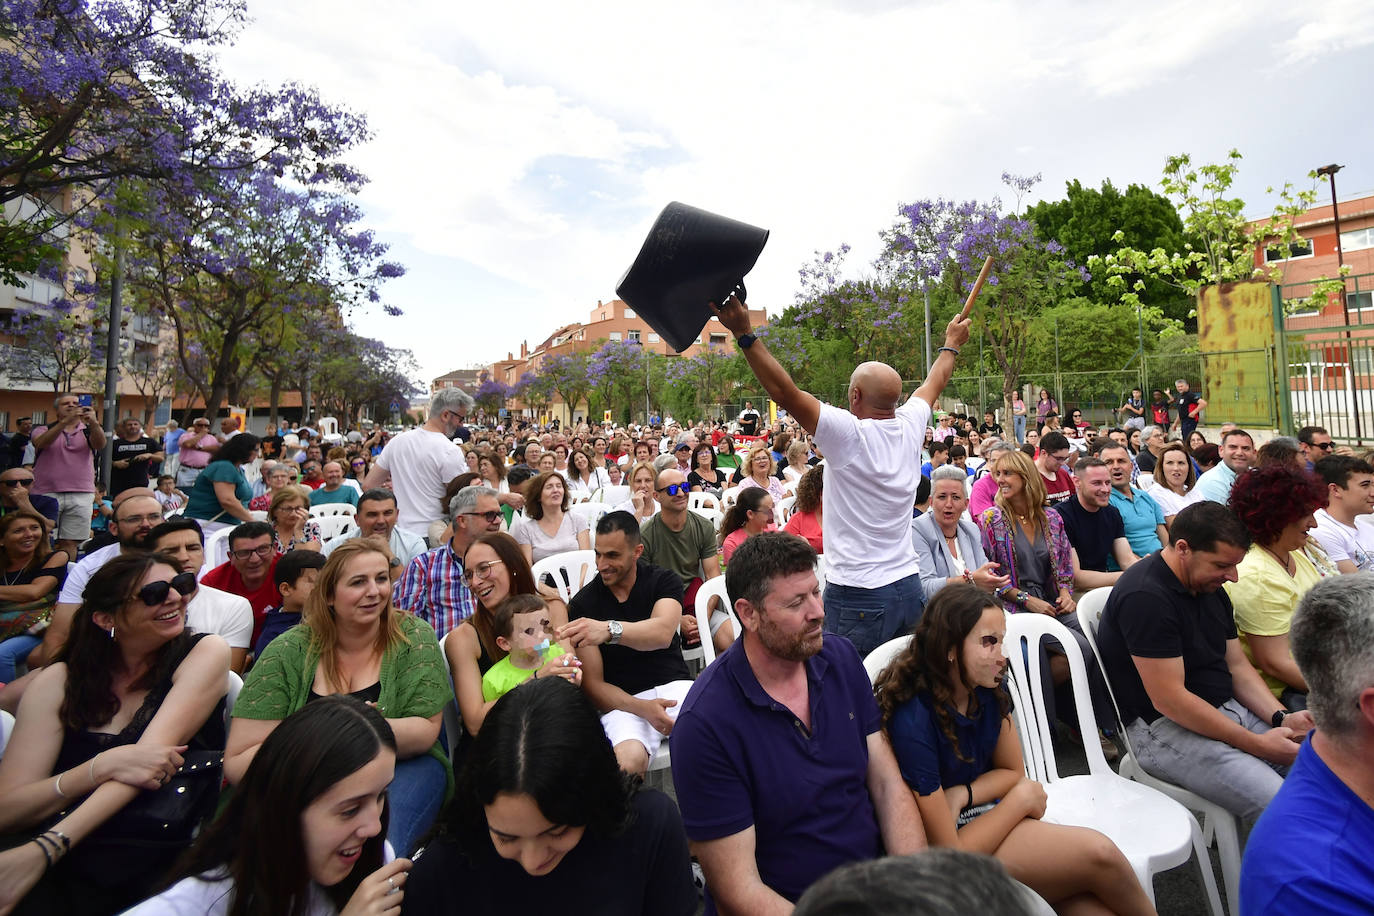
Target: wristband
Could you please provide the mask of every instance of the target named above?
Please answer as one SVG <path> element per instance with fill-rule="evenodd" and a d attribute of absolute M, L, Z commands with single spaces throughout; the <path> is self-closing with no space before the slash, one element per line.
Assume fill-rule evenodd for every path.
<path fill-rule="evenodd" d="M 960 354 L 960 350 L 952 347 L 942 346 L 937 349 L 937 352 L 950 352 L 956 357 Z"/>

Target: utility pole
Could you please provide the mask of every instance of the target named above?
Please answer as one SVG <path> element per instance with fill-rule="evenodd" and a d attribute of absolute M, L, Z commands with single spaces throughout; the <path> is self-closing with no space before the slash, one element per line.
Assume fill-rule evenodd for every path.
<path fill-rule="evenodd" d="M 1352 409 L 1357 444 L 1362 442 L 1362 428 L 1359 391 L 1359 377 L 1353 354 L 1353 341 L 1350 329 L 1350 318 L 1348 304 L 1348 297 L 1344 276 L 1341 271 L 1344 264 L 1335 181 L 1335 175 L 1344 167 L 1337 164 L 1331 164 L 1315 170 L 1317 175 L 1327 177 L 1330 185 L 1337 256 L 1337 272 L 1341 282 L 1341 301 L 1345 330 L 1347 361 L 1350 368 Z"/>

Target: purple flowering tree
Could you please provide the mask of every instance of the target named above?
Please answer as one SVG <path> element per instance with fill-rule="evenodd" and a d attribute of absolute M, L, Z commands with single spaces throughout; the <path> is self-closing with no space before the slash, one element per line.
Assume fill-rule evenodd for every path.
<path fill-rule="evenodd" d="M 512 396 L 513 388 L 499 380 L 488 377 L 484 377 L 473 396 L 476 406 L 489 417 L 497 416 L 500 410 Z"/>
<path fill-rule="evenodd" d="M 588 359 L 586 353 L 572 352 L 553 355 L 542 360 L 538 368 L 539 375 L 546 378 L 550 389 L 566 406 L 570 420 L 577 411 L 577 405 L 586 400 L 590 387 L 588 376 Z"/>
<path fill-rule="evenodd" d="M 708 345 L 693 357 L 668 358 L 665 368 L 665 379 L 679 396 L 679 403 L 664 404 L 665 408 L 675 415 L 685 414 L 684 407 L 691 407 L 699 417 L 703 410 L 730 402 L 735 389 L 747 376 L 741 376 L 741 361 L 732 349 L 722 345 Z"/>
<path fill-rule="evenodd" d="M 651 400 L 650 382 L 653 363 L 640 342 L 635 340 L 606 341 L 588 359 L 587 375 L 591 391 L 595 393 L 598 407 L 615 411 L 623 416 L 645 407 Z"/>

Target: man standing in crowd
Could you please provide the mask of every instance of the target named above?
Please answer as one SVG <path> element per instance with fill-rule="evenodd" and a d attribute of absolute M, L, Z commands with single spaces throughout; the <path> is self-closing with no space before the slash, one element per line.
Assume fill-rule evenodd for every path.
<path fill-rule="evenodd" d="M 352 486 L 345 485 L 344 468 L 339 462 L 329 461 L 323 467 L 324 484 L 311 492 L 310 499 L 311 506 L 331 504 L 347 504 L 356 507 L 358 502 L 358 491 Z"/>
<path fill-rule="evenodd" d="M 1187 379 L 1176 379 L 1175 386 L 1178 395 L 1173 399 L 1173 408 L 1176 415 L 1174 422 L 1178 425 L 1181 438 L 1186 442 L 1193 431 L 1199 423 L 1201 411 L 1207 407 L 1207 401 L 1201 398 L 1200 394 L 1191 390 Z"/>
<path fill-rule="evenodd" d="M 1254 461 L 1255 451 L 1252 438 L 1247 431 L 1232 428 L 1223 433 L 1220 448 L 1221 461 L 1199 477 L 1195 488 L 1200 498 L 1228 505 L 1231 489 L 1238 474 L 1248 469 Z"/>
<path fill-rule="evenodd" d="M 740 426 L 740 435 L 751 437 L 757 435 L 760 419 L 760 415 L 751 402 L 747 400 L 744 408 L 738 417 L 738 422 Z"/>
<path fill-rule="evenodd" d="M 1249 836 L 1242 869 L 1240 890 L 1243 912 L 1252 916 L 1279 916 L 1283 914 L 1347 914 L 1367 911 L 1374 896 L 1374 578 L 1363 576 L 1327 579 L 1314 586 L 1303 598 L 1293 616 L 1290 640 L 1294 658 L 1309 688 L 1308 705 L 1317 728 L 1300 748 L 1293 769 Z"/>
<path fill-rule="evenodd" d="M 1034 460 L 1046 490 L 1047 504 L 1052 506 L 1060 502 L 1071 499 L 1075 492 L 1075 485 L 1071 475 L 1064 467 L 1072 459 L 1073 451 L 1066 436 L 1056 431 L 1052 431 L 1041 438 L 1038 453 Z"/>
<path fill-rule="evenodd" d="M 254 521 L 243 523 L 232 529 L 228 537 L 229 560 L 204 574 L 201 582 L 219 590 L 246 598 L 251 606 L 254 621 L 253 638 L 255 643 L 268 609 L 276 604 L 279 598 L 274 581 L 273 574 L 278 557 L 273 543 L 274 531 L 270 523 Z"/>
<path fill-rule="evenodd" d="M 79 544 L 91 536 L 91 518 L 95 489 L 94 457 L 105 446 L 106 438 L 90 406 L 82 406 L 76 394 L 61 394 L 54 401 L 56 420 L 52 425 L 33 429 L 32 444 L 35 450 L 33 491 L 54 497 L 59 505 L 59 518 L 56 534 L 56 546 L 75 560 Z"/>
<path fill-rule="evenodd" d="M 1312 471 L 1317 461 L 1332 454 L 1333 444 L 1331 437 L 1327 430 L 1318 426 L 1305 426 L 1298 431 L 1297 437 L 1302 458 L 1308 471 Z"/>
<path fill-rule="evenodd" d="M 1118 409 L 1118 416 L 1122 427 L 1127 430 L 1134 428 L 1143 429 L 1145 422 L 1145 405 L 1142 390 L 1138 388 L 1133 388 L 1129 396 Z"/>
<path fill-rule="evenodd" d="M 1128 542 L 1120 514 L 1110 503 L 1111 484 L 1109 470 L 1100 458 L 1084 457 L 1076 463 L 1076 495 L 1053 506 L 1063 521 L 1066 534 L 1074 551 L 1074 585 L 1079 590 L 1113 586 L 1122 573 L 1108 571 L 1110 560 L 1115 559 L 1118 567 L 1127 568 L 1136 561 Z"/>
<path fill-rule="evenodd" d="M 162 465 L 161 473 L 172 476 L 175 484 L 175 478 L 179 469 L 180 458 L 179 453 L 179 443 L 185 432 L 174 419 L 169 419 L 166 425 L 166 430 L 163 440 L 163 447 L 164 459 Z"/>
<path fill-rule="evenodd" d="M 428 550 L 425 540 L 409 533 L 397 526 L 398 510 L 395 496 L 391 491 L 383 488 L 374 488 L 364 492 L 358 499 L 355 515 L 356 530 L 347 538 L 335 538 L 323 547 L 323 555 L 328 557 L 337 546 L 353 538 L 364 537 L 379 537 L 387 542 L 393 554 L 403 567 Z"/>
<path fill-rule="evenodd" d="M 1254 820 L 1272 800 L 1298 751 L 1298 742 L 1313 726 L 1307 711 L 1288 713 L 1249 662 L 1240 645 L 1230 601 L 1222 585 L 1237 578 L 1236 568 L 1251 543 L 1242 522 L 1225 506 L 1205 500 L 1185 508 L 1174 518 L 1168 546 L 1125 570 L 1108 600 L 1097 633 L 1103 668 L 1111 684 L 1129 739 L 1142 767 L 1156 777 L 1187 788 L 1244 819 Z"/>
<path fill-rule="evenodd" d="M 22 467 L 25 451 L 31 441 L 32 423 L 31 417 L 24 416 L 17 419 L 15 425 L 17 430 L 9 436 L 8 447 L 10 451 L 8 465 L 12 468 Z"/>
<path fill-rule="evenodd" d="M 920 816 L 881 726 L 880 712 L 859 655 L 846 640 L 826 638 L 821 627 L 826 616 L 814 570 L 816 554 L 805 540 L 783 532 L 767 532 L 747 538 L 734 554 L 726 572 L 727 589 L 744 631 L 740 639 L 703 672 L 687 695 L 671 740 L 673 775 L 687 833 L 706 877 L 707 913 L 784 914 L 812 882 L 848 862 L 916 853 L 927 846 Z"/>
<path fill-rule="evenodd" d="M 464 569 L 463 556 L 474 539 L 483 534 L 500 531 L 503 518 L 497 499 L 498 491 L 482 486 L 469 486 L 459 490 L 450 503 L 453 533 L 449 541 L 412 559 L 394 588 L 393 601 L 398 609 L 409 612 L 431 624 L 439 640 L 473 614 L 474 604 L 470 580 Z"/>
<path fill-rule="evenodd" d="M 669 734 L 692 681 L 681 652 L 682 585 L 677 574 L 643 561 L 640 526 L 631 513 L 617 510 L 602 517 L 596 527 L 595 550 L 598 575 L 581 588 L 569 604 L 569 622 L 556 632 L 558 642 L 574 648 L 583 665 L 583 689 L 603 714 L 602 723 L 620 767 L 628 773 L 643 775 Z"/>
<path fill-rule="evenodd" d="M 959 348 L 969 337 L 970 319 L 956 317 L 947 325 L 945 340 L 925 382 L 901 405 L 901 378 L 891 366 L 877 362 L 862 363 L 850 376 L 847 411 L 826 405 L 798 387 L 752 331 L 747 307 L 733 295 L 715 314 L 733 334 L 752 371 L 773 400 L 811 434 L 826 457 L 826 544 L 827 578 L 825 605 L 827 630 L 851 639 L 862 655 L 915 624 L 923 610 L 924 600 L 915 550 L 909 537 L 893 535 L 907 530 L 921 477 L 919 459 L 932 408 L 951 377 Z"/>
<path fill-rule="evenodd" d="M 430 523 L 441 517 L 440 507 L 448 482 L 467 468 L 463 451 L 451 441 L 473 404 L 473 399 L 459 388 L 444 388 L 432 395 L 429 416 L 424 425 L 408 431 L 389 441 L 369 471 L 363 484 L 364 489 L 386 486 L 390 479 L 390 488 L 396 496 L 399 510 L 399 525 L 406 531 L 419 537 L 426 537 Z"/>
<path fill-rule="evenodd" d="M 661 510 L 640 526 L 644 561 L 650 565 L 666 569 L 678 575 L 684 590 L 681 632 L 688 646 L 697 644 L 699 622 L 693 612 L 695 596 L 702 583 L 720 575 L 720 564 L 714 526 L 704 517 L 688 509 L 688 487 L 685 476 L 679 469 L 672 468 L 659 472 L 655 484 L 655 498 Z M 723 651 L 733 639 L 733 634 L 722 634 L 722 638 L 714 643 L 718 651 Z"/>
<path fill-rule="evenodd" d="M 127 417 L 119 424 L 113 446 L 110 482 L 110 496 L 116 496 L 125 490 L 136 487 L 148 488 L 151 469 L 164 458 L 155 440 L 143 434 L 141 421 L 133 417 Z"/>
<path fill-rule="evenodd" d="M 189 493 L 199 475 L 218 452 L 220 445 L 219 441 L 210 431 L 210 423 L 207 418 L 201 417 L 195 419 L 191 430 L 179 439 L 179 466 L 176 479 L 176 488 Z"/>
<path fill-rule="evenodd" d="M 231 649 L 231 669 L 241 674 L 245 668 L 254 626 L 253 611 L 247 599 L 200 583 L 188 599 L 186 610 L 186 626 L 200 633 L 214 633 L 223 637 Z M 202 530 L 196 520 L 182 517 L 165 521 L 150 532 L 147 539 L 147 548 L 166 554 L 175 560 L 180 573 L 198 574 L 204 563 L 204 539 Z"/>
<path fill-rule="evenodd" d="M 32 492 L 35 478 L 31 469 L 17 465 L 0 473 L 0 517 L 14 510 L 27 510 L 36 512 L 46 518 L 52 523 L 54 530 L 58 522 L 60 510 L 57 498 Z"/>
<path fill-rule="evenodd" d="M 1125 528 L 1125 534 L 1134 557 L 1144 557 L 1160 549 L 1168 537 L 1162 509 L 1148 494 L 1132 486 L 1133 463 L 1128 450 L 1125 446 L 1108 439 L 1097 451 L 1097 455 L 1104 463 L 1110 473 L 1110 504 L 1119 512 Z M 1115 567 L 1122 569 L 1127 567 L 1118 560 Z"/>
<path fill-rule="evenodd" d="M 1328 505 L 1314 513 L 1317 525 L 1312 534 L 1342 573 L 1374 572 L 1374 529 L 1356 524 L 1358 516 L 1374 513 L 1374 466 L 1364 460 L 1345 456 L 1332 456 L 1317 459 L 1314 470 L 1327 486 Z"/>

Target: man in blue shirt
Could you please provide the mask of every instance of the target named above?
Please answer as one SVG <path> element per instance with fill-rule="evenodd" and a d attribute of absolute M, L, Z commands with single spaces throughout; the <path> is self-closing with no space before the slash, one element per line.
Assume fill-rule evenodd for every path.
<path fill-rule="evenodd" d="M 1250 835 L 1241 872 L 1240 911 L 1246 916 L 1345 914 L 1368 911 L 1374 898 L 1374 653 L 1374 576 L 1356 575 L 1325 578 L 1304 596 L 1293 617 L 1289 637 L 1292 653 L 1308 686 L 1308 706 L 1316 725 L 1288 776 Z"/>
<path fill-rule="evenodd" d="M 1135 468 L 1127 448 L 1111 439 L 1106 439 L 1096 453 L 1107 467 L 1111 479 L 1110 505 L 1116 509 L 1122 518 L 1126 538 L 1135 557 L 1145 557 L 1161 549 L 1168 538 L 1162 509 L 1147 493 L 1132 486 L 1132 473 Z M 1121 565 L 1107 567 L 1123 569 Z"/>
<path fill-rule="evenodd" d="M 1238 474 L 1248 469 L 1255 459 L 1255 451 L 1252 438 L 1247 431 L 1232 428 L 1223 433 L 1220 448 L 1221 461 L 1199 477 L 1195 489 L 1202 498 L 1225 505 L 1229 504 L 1230 491 Z"/>
<path fill-rule="evenodd" d="M 783 532 L 767 532 L 749 537 L 734 554 L 726 572 L 726 586 L 744 632 L 692 685 L 671 733 L 673 779 L 689 839 L 706 875 L 706 912 L 791 913 L 793 903 L 811 883 L 842 864 L 880 856 L 912 854 L 927 846 L 919 814 L 884 733 L 868 676 L 853 645 L 843 637 L 822 634 L 825 615 L 814 570 L 815 552 L 805 540 Z"/>

